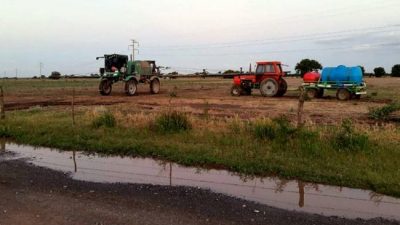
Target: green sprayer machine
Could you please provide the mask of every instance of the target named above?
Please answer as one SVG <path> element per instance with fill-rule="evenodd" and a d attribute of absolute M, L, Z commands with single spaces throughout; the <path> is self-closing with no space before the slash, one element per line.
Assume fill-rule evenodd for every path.
<path fill-rule="evenodd" d="M 130 96 L 136 95 L 137 91 L 137 85 L 141 83 L 150 85 L 150 93 L 154 94 L 158 94 L 160 90 L 160 81 L 158 77 L 160 76 L 160 68 L 156 66 L 156 62 L 151 60 L 139 61 L 129 60 L 127 55 L 112 54 L 108 55 L 105 55 L 101 57 L 97 57 L 96 60 L 103 58 L 104 60 L 104 68 L 100 68 L 101 82 L 100 80 L 99 91 L 101 95 L 110 95 L 112 90 L 112 85 L 117 82 L 121 81 L 125 83 L 125 93 Z"/>

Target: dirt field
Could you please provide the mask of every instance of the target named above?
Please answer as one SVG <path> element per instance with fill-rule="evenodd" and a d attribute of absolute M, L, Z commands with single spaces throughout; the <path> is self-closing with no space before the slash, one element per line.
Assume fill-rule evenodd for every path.
<path fill-rule="evenodd" d="M 5 94 L 6 110 L 23 109 L 35 106 L 53 106 L 57 105 L 66 106 L 71 104 L 72 94 L 72 87 L 76 85 L 76 105 L 103 105 L 126 104 L 135 111 L 161 111 L 170 108 L 195 114 L 207 114 L 222 117 L 228 117 L 239 116 L 240 118 L 275 117 L 283 114 L 291 118 L 295 118 L 298 101 L 298 93 L 296 89 L 301 83 L 301 79 L 295 78 L 287 78 L 289 89 L 288 93 L 282 98 L 263 98 L 255 89 L 252 96 L 231 97 L 229 92 L 232 80 L 214 79 L 192 79 L 162 80 L 162 89 L 159 95 L 150 95 L 148 85 L 139 85 L 139 95 L 132 97 L 125 96 L 123 89 L 123 83 L 119 83 L 113 86 L 112 96 L 100 96 L 97 89 L 98 80 L 48 81 L 33 80 L 7 81 L 3 84 L 6 90 Z M 323 99 L 315 99 L 305 104 L 305 120 L 310 123 L 335 123 L 344 118 L 349 118 L 361 122 L 366 121 L 366 115 L 370 107 L 377 107 L 399 98 L 400 79 L 390 78 L 371 78 L 367 80 L 369 88 L 369 95 L 357 100 L 342 102 L 336 100 L 334 92 L 328 92 Z M 171 93 L 174 93 L 177 97 L 171 97 Z"/>
<path fill-rule="evenodd" d="M 43 81 L 39 80 L 8 80 L 2 81 L 5 88 L 5 94 L 6 110 L 24 109 L 36 106 L 70 106 L 72 97 L 72 87 L 75 87 L 76 92 L 75 105 L 106 105 L 123 104 L 129 107 L 134 111 L 159 111 L 171 108 L 196 114 L 206 114 L 221 117 L 228 117 L 239 116 L 240 118 L 275 117 L 283 114 L 291 118 L 295 118 L 298 101 L 298 93 L 295 89 L 302 83 L 300 78 L 287 78 L 289 89 L 288 93 L 282 98 L 263 98 L 255 89 L 252 96 L 231 97 L 230 92 L 231 80 L 215 79 L 190 79 L 162 80 L 162 86 L 161 93 L 157 95 L 150 95 L 148 85 L 139 85 L 139 95 L 132 97 L 125 96 L 123 89 L 123 83 L 118 83 L 113 86 L 112 96 L 101 96 L 98 92 L 98 79 L 76 80 Z M 307 122 L 312 123 L 334 124 L 344 118 L 351 118 L 356 121 L 365 122 L 369 108 L 381 106 L 386 103 L 400 99 L 400 79 L 392 78 L 367 78 L 369 94 L 360 100 L 341 102 L 335 99 L 335 92 L 328 92 L 323 99 L 315 99 L 305 103 L 305 118 Z M 170 97 L 173 92 L 178 97 Z"/>

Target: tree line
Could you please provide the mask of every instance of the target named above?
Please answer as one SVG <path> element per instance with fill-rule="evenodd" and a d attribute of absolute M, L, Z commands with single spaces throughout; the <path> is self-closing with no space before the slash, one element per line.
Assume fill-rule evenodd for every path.
<path fill-rule="evenodd" d="M 322 65 L 316 60 L 312 59 L 304 59 L 297 63 L 295 69 L 297 74 L 301 75 L 303 77 L 304 74 L 315 70 L 320 70 L 322 69 Z M 359 66 L 361 69 L 364 76 L 366 75 L 378 77 L 382 77 L 388 75 L 390 75 L 394 77 L 400 77 L 400 64 L 397 64 L 392 67 L 391 74 L 387 74 L 387 73 L 383 67 L 378 67 L 374 68 L 373 73 L 367 73 L 365 72 L 365 68 L 363 66 Z"/>

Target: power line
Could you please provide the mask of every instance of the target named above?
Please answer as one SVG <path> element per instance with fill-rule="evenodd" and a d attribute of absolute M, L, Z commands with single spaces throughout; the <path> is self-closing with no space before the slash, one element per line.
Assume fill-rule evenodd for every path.
<path fill-rule="evenodd" d="M 354 8 L 358 8 L 358 12 L 371 14 L 371 13 L 375 12 L 380 9 L 393 8 L 399 7 L 398 1 L 393 1 L 389 2 L 388 1 L 384 2 L 379 2 L 379 5 L 370 5 L 366 8 L 360 7 L 360 4 L 353 5 L 345 7 L 322 10 L 316 13 L 301 14 L 299 15 L 291 16 L 284 18 L 278 18 L 274 20 L 268 20 L 267 22 L 247 23 L 239 24 L 247 27 L 254 25 L 264 25 L 267 23 L 270 25 L 275 25 L 284 23 L 288 23 L 289 21 L 293 21 L 298 24 L 300 18 L 301 19 L 310 16 L 318 16 L 319 21 L 324 17 L 330 17 L 349 14 L 354 15 Z M 238 24 L 235 22 L 235 26 L 227 29 L 233 29 L 236 33 Z M 197 32 L 195 33 L 184 33 L 183 35 L 195 36 Z M 215 32 L 221 32 L 220 26 Z M 227 28 L 222 31 L 226 32 Z M 343 10 L 345 12 L 339 12 Z"/>
<path fill-rule="evenodd" d="M 195 49 L 214 48 L 227 48 L 257 45 L 269 44 L 279 42 L 288 42 L 310 40 L 315 40 L 334 36 L 335 37 L 341 37 L 338 35 L 342 34 L 342 35 L 365 31 L 366 32 L 360 34 L 374 33 L 387 32 L 392 32 L 393 30 L 386 30 L 381 31 L 382 29 L 393 28 L 400 28 L 400 24 L 395 24 L 391 25 L 374 27 L 355 29 L 348 29 L 339 31 L 331 32 L 313 33 L 305 35 L 297 35 L 278 37 L 277 38 L 259 39 L 246 41 L 228 42 L 223 42 L 206 44 L 192 45 L 182 45 L 158 46 L 142 47 L 145 49 L 152 49 L 157 48 L 158 50 L 162 49 L 171 50 L 182 50 Z"/>

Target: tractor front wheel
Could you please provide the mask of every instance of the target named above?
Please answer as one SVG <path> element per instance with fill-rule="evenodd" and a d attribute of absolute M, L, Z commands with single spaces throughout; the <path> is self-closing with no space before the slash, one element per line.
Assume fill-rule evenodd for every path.
<path fill-rule="evenodd" d="M 151 94 L 158 94 L 160 90 L 160 81 L 157 79 L 153 79 L 150 83 L 150 90 Z"/>
<path fill-rule="evenodd" d="M 233 85 L 231 89 L 231 95 L 234 96 L 240 96 L 242 93 L 242 89 L 241 87 L 237 85 Z"/>
<path fill-rule="evenodd" d="M 112 82 L 108 80 L 102 80 L 100 83 L 99 87 L 99 91 L 101 95 L 106 96 L 110 95 L 112 90 Z"/>
<path fill-rule="evenodd" d="M 349 90 L 345 88 L 341 88 L 337 90 L 336 96 L 338 100 L 345 101 L 349 100 L 351 98 L 351 94 Z"/>
<path fill-rule="evenodd" d="M 261 82 L 260 87 L 260 91 L 262 96 L 267 97 L 273 97 L 277 95 L 279 90 L 279 85 L 277 81 L 275 79 L 269 78 L 270 79 L 265 79 L 265 80 Z"/>
<path fill-rule="evenodd" d="M 136 94 L 137 90 L 137 82 L 134 80 L 130 80 L 125 83 L 125 92 L 128 96 L 132 96 Z"/>

